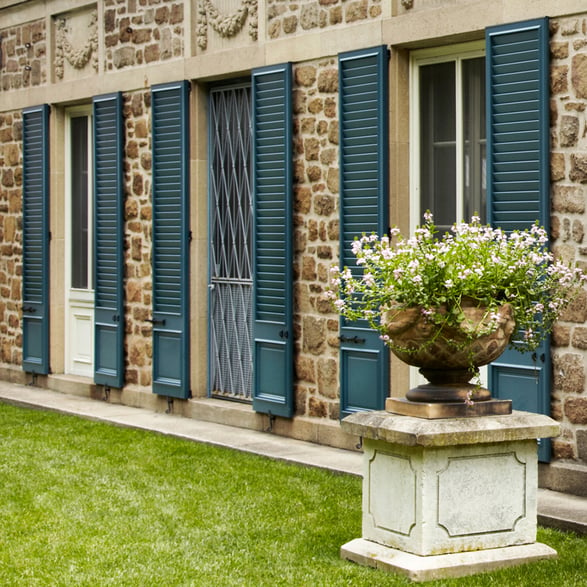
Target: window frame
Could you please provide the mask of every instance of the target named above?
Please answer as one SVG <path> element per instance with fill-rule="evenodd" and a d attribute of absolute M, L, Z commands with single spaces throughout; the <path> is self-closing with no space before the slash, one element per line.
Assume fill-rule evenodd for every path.
<path fill-rule="evenodd" d="M 94 291 L 93 226 L 93 203 L 94 199 L 93 188 L 93 171 L 94 167 L 93 156 L 93 115 L 92 104 L 68 108 L 65 112 L 65 148 L 64 152 L 65 166 L 65 232 L 66 252 L 65 259 L 66 281 L 66 288 L 68 292 L 74 290 L 82 294 L 86 292 L 92 296 Z M 71 255 L 72 245 L 72 173 L 73 169 L 71 157 L 72 142 L 71 144 L 72 118 L 87 117 L 87 152 L 88 156 L 87 165 L 87 190 L 88 228 L 87 239 L 88 243 L 87 262 L 87 278 L 88 288 L 74 288 L 72 284 L 72 260 Z"/>
<path fill-rule="evenodd" d="M 455 71 L 456 97 L 456 192 L 456 219 L 462 219 L 464 210 L 464 156 L 463 117 L 462 70 L 461 65 L 463 61 L 486 56 L 485 41 L 476 41 L 447 46 L 414 50 L 410 55 L 410 72 L 409 89 L 410 115 L 409 119 L 410 155 L 409 177 L 410 193 L 410 226 L 411 230 L 422 223 L 424 210 L 420 210 L 421 190 L 421 183 L 420 178 L 421 168 L 420 155 L 421 151 L 420 136 L 420 83 L 419 68 L 426 65 L 437 64 L 452 61 L 458 64 Z"/>

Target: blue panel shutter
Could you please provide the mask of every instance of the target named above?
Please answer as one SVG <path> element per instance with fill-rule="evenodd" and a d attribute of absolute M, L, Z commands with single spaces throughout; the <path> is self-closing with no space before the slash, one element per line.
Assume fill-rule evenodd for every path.
<path fill-rule="evenodd" d="M 357 269 L 351 247 L 354 237 L 373 232 L 382 235 L 388 231 L 388 52 L 385 46 L 342 54 L 339 57 L 340 143 L 340 231 L 341 265 L 349 266 L 354 273 Z M 389 352 L 376 331 L 370 329 L 366 322 L 349 322 L 341 319 L 340 339 L 341 373 L 341 417 L 357 411 L 383 409 L 389 386 Z"/>
<path fill-rule="evenodd" d="M 153 278 L 153 391 L 158 394 L 185 399 L 190 396 L 189 365 L 189 134 L 189 82 L 162 84 L 152 88 L 153 192 L 153 241 L 152 256 Z"/>
<path fill-rule="evenodd" d="M 95 97 L 93 101 L 94 145 L 94 250 L 95 254 L 94 271 L 95 305 L 94 319 L 95 353 L 95 383 L 115 387 L 122 387 L 124 380 L 124 308 L 123 278 L 124 274 L 123 249 L 123 139 L 122 95 L 117 93 Z"/>
<path fill-rule="evenodd" d="M 487 118 L 487 172 L 488 218 L 490 223 L 507 231 L 529 228 L 536 220 L 548 230 L 550 214 L 549 195 L 549 27 L 547 18 L 490 28 L 486 32 Z M 549 414 L 551 365 L 550 346 L 547 340 L 533 355 L 507 351 L 489 367 L 489 385 L 495 397 L 512 399 L 514 409 Z M 547 441 L 542 440 L 539 455 L 542 460 L 548 460 L 550 451 Z"/>
<path fill-rule="evenodd" d="M 254 344 L 253 406 L 256 411 L 286 417 L 293 416 L 293 342 L 292 237 L 292 138 L 291 63 L 254 70 L 252 76 L 253 170 L 254 246 L 254 284 L 253 288 Z"/>
<path fill-rule="evenodd" d="M 23 109 L 23 309 L 23 369 L 34 374 L 49 374 L 49 174 L 49 109 L 48 105 Z"/>

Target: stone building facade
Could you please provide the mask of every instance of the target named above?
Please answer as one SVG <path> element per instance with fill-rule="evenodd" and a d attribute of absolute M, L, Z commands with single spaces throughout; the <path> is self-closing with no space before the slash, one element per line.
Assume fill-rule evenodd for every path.
<path fill-rule="evenodd" d="M 562 256 L 575 259 L 584 264 L 585 246 L 585 185 L 587 181 L 587 162 L 585 137 L 586 121 L 585 114 L 587 94 L 585 71 L 587 60 L 585 33 L 587 22 L 584 16 L 579 15 L 555 20 L 551 26 L 551 133 L 552 233 L 555 249 Z M 587 398 L 585 394 L 585 377 L 586 343 L 587 298 L 583 294 L 569 309 L 564 322 L 559 324 L 554 332 L 553 390 L 552 397 L 553 417 L 562 423 L 562 435 L 553 441 L 554 455 L 558 458 L 582 462 L 587 458 L 584 425 L 587 412 Z"/>
<path fill-rule="evenodd" d="M 348 448 L 357 443 L 340 432 L 341 402 L 340 323 L 326 296 L 329 268 L 340 261 L 341 158 L 340 127 L 341 106 L 339 56 L 382 45 L 389 49 L 388 207 L 390 222 L 408 232 L 414 215 L 413 180 L 410 169 L 414 154 L 410 113 L 416 108 L 411 83 L 414 52 L 469 46 L 481 51 L 486 27 L 549 17 L 550 34 L 551 235 L 556 253 L 587 266 L 585 187 L 587 183 L 587 13 L 579 0 L 518 2 L 465 0 L 299 0 L 134 0 L 21 2 L 2 0 L 0 8 L 0 376 L 16 381 L 30 381 L 30 374 L 23 370 L 23 108 L 50 103 L 51 373 L 33 378 L 38 385 L 183 415 L 264 430 Z M 293 418 L 275 418 L 252 408 L 249 398 L 238 404 L 209 396 L 209 330 L 208 144 L 209 90 L 227 83 L 250 83 L 252 71 L 287 62 L 292 63 L 292 128 Z M 68 368 L 67 335 L 68 205 L 66 138 L 69 111 L 91 104 L 93 97 L 121 91 L 123 130 L 124 386 L 110 389 Z M 185 79 L 191 85 L 189 134 L 190 232 L 190 399 L 172 402 L 153 392 L 153 144 L 152 87 Z M 562 423 L 562 435 L 552 443 L 552 463 L 542 469 L 543 485 L 577 493 L 587 475 L 587 396 L 584 388 L 587 363 L 587 293 L 578 298 L 552 334 L 551 415 Z M 403 396 L 409 377 L 407 368 L 392 359 L 389 394 Z"/>

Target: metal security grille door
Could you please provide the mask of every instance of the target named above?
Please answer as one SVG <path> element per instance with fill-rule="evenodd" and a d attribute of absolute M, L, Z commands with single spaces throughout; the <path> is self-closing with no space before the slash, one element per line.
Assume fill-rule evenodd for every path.
<path fill-rule="evenodd" d="M 209 156 L 210 244 L 209 299 L 210 315 L 209 390 L 212 396 L 251 401 L 252 381 L 252 197 L 250 168 L 251 160 L 251 106 L 249 85 L 214 88 L 210 93 Z"/>

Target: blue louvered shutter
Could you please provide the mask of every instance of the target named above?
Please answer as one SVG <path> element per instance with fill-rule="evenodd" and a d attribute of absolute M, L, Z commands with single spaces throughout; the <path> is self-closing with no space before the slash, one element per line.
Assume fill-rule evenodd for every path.
<path fill-rule="evenodd" d="M 549 33 L 548 18 L 486 29 L 487 112 L 487 183 L 488 217 L 490 223 L 507 231 L 529 228 L 537 219 L 548 231 L 550 214 L 549 197 Z M 494 397 L 512 400 L 514 409 L 546 414 L 550 413 L 550 387 L 551 367 L 550 346 L 547 340 L 534 354 L 523 354 L 510 350 L 489 366 L 489 385 Z M 542 439 L 539 454 L 541 460 L 549 461 L 550 449 L 548 441 Z"/>
<path fill-rule="evenodd" d="M 292 130 L 291 63 L 254 70 L 252 76 L 253 180 L 254 248 L 253 321 L 254 355 L 253 406 L 256 411 L 290 418 L 293 412 L 293 339 L 292 242 Z"/>
<path fill-rule="evenodd" d="M 123 239 L 124 218 L 123 213 L 123 141 L 122 94 L 117 93 L 95 97 L 93 101 L 94 173 L 94 278 L 95 298 L 94 321 L 94 380 L 96 384 L 120 388 L 124 382 L 124 304 L 123 281 L 124 276 Z"/>
<path fill-rule="evenodd" d="M 23 305 L 22 310 L 23 346 L 23 370 L 36 374 L 49 374 L 49 368 L 49 165 L 49 109 L 47 105 L 23 109 Z"/>
<path fill-rule="evenodd" d="M 189 130 L 189 82 L 162 84 L 152 88 L 153 232 L 152 259 L 153 277 L 153 308 L 152 315 L 153 337 L 153 391 L 162 395 L 184 399 L 190 396 L 189 363 Z"/>
<path fill-rule="evenodd" d="M 388 230 L 388 54 L 386 46 L 342 54 L 339 57 L 340 143 L 340 245 L 341 265 L 349 267 L 355 274 L 359 274 L 351 248 L 354 238 L 364 233 L 385 234 Z M 351 322 L 342 319 L 340 326 L 340 359 L 341 417 L 357 411 L 383 409 L 389 386 L 389 352 L 376 331 L 372 330 L 365 321 Z"/>

